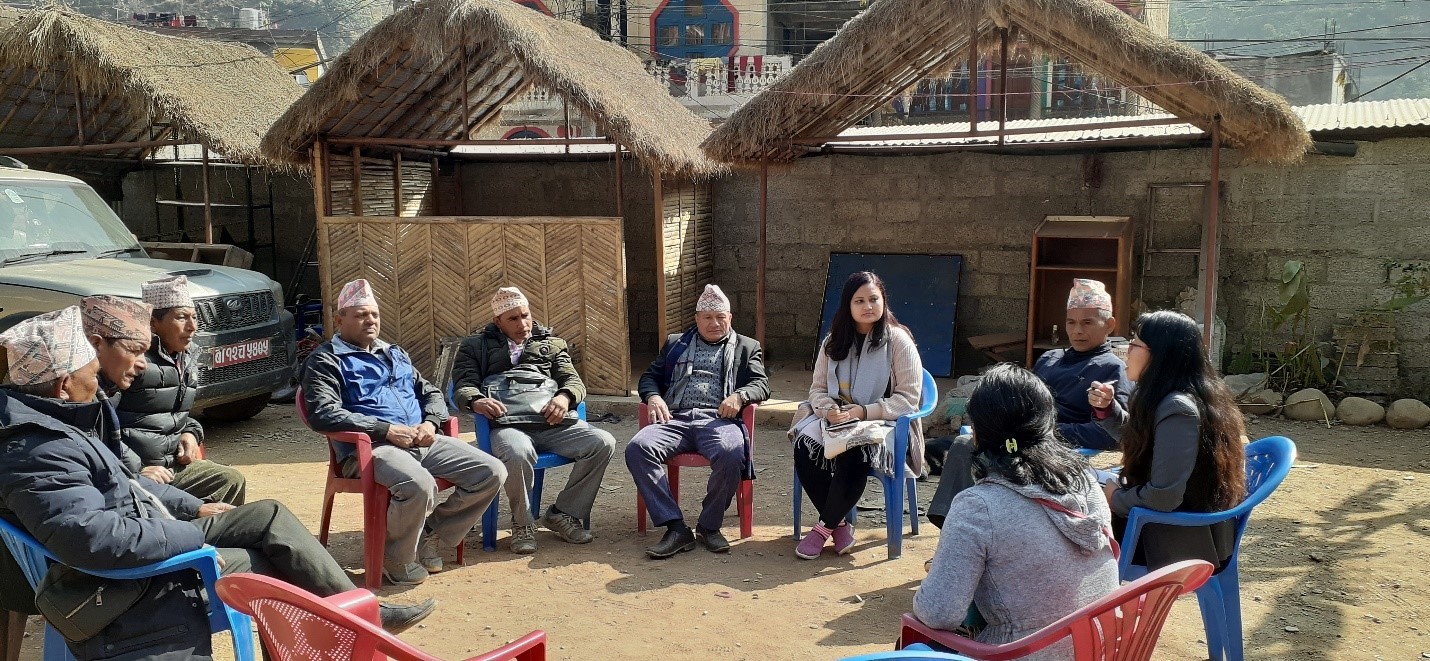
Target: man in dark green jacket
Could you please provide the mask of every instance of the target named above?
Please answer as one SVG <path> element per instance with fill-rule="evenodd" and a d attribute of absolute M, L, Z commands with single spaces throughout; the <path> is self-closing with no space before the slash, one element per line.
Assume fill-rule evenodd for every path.
<path fill-rule="evenodd" d="M 570 356 L 566 342 L 532 320 L 528 301 L 518 289 L 511 287 L 499 289 L 492 301 L 494 319 L 481 332 L 462 341 L 453 369 L 454 398 L 458 407 L 482 415 L 492 421 L 492 452 L 507 468 L 506 490 L 513 516 L 512 551 L 525 555 L 536 551 L 535 522 L 528 497 L 535 480 L 535 464 L 538 452 L 551 452 L 575 461 L 566 486 L 542 518 L 542 523 L 567 543 L 588 543 L 593 538 L 580 521 L 588 518 L 602 478 L 615 449 L 615 439 L 610 433 L 568 416 L 587 394 Z M 540 412 L 539 419 L 519 422 L 506 418 L 507 408 L 494 394 L 486 379 L 516 369 L 537 372 L 556 382 L 557 392 Z"/>

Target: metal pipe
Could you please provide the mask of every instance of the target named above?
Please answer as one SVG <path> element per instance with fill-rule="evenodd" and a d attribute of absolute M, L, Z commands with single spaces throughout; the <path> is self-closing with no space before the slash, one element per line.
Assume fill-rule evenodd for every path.
<path fill-rule="evenodd" d="M 1203 301 L 1204 343 L 1209 351 L 1212 346 L 1218 281 L 1219 235 L 1220 171 L 1220 117 L 1214 117 L 1211 123 L 1211 174 L 1208 189 L 1204 246 L 1205 256 L 1202 289 Z"/>
<path fill-rule="evenodd" d="M 999 116 L 998 143 L 1001 147 L 1004 143 L 1007 117 L 1008 81 L 1008 36 L 1009 32 L 1007 28 L 1001 28 L 1000 66 L 1001 70 L 999 90 Z"/>
<path fill-rule="evenodd" d="M 978 22 L 975 20 L 970 23 L 968 63 L 968 70 L 969 78 L 966 96 L 966 103 L 968 107 L 970 128 L 969 135 L 977 135 L 978 112 L 977 107 L 978 59 Z"/>
<path fill-rule="evenodd" d="M 766 323 L 765 317 L 766 304 L 767 234 L 768 178 L 768 162 L 761 162 L 761 182 L 760 193 L 756 296 L 756 329 L 755 336 L 757 341 L 764 347 Z"/>

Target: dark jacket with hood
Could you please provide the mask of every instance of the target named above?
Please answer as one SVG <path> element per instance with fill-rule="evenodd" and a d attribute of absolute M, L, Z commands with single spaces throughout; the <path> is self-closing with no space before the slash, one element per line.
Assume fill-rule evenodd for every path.
<path fill-rule="evenodd" d="M 79 568 L 115 569 L 145 566 L 203 546 L 203 532 L 189 521 L 197 516 L 201 501 L 181 491 L 132 474 L 118 458 L 117 436 L 109 432 L 103 402 L 69 403 L 0 389 L 0 516 L 22 527 L 67 565 Z M 70 645 L 77 658 L 129 658 L 179 650 L 190 656 L 207 656 L 209 648 L 207 619 L 198 578 L 191 572 L 180 572 L 151 580 L 149 589 L 134 607 L 92 639 Z M 33 593 L 7 549 L 0 556 L 0 606 L 33 613 Z M 137 504 L 133 480 L 159 499 L 176 519 L 168 519 Z"/>
<path fill-rule="evenodd" d="M 489 323 L 482 331 L 465 339 L 460 346 L 453 366 L 454 400 L 461 411 L 470 411 L 470 402 L 489 396 L 481 382 L 486 378 L 512 369 L 508 339 L 495 323 Z M 524 343 L 523 351 L 518 360 L 519 366 L 532 368 L 556 382 L 558 390 L 570 394 L 572 410 L 586 398 L 586 388 L 575 367 L 566 341 L 556 336 L 550 328 L 533 322 L 532 336 Z"/>
<path fill-rule="evenodd" d="M 121 435 L 124 444 L 136 454 L 144 466 L 156 465 L 172 469 L 176 467 L 177 452 L 182 433 L 193 433 L 200 443 L 204 438 L 202 426 L 190 416 L 198 388 L 198 360 L 197 345 L 192 344 L 183 356 L 183 370 L 177 365 L 173 355 L 163 349 L 160 339 L 155 336 L 146 355 L 147 367 L 127 389 L 113 397 L 122 428 Z"/>

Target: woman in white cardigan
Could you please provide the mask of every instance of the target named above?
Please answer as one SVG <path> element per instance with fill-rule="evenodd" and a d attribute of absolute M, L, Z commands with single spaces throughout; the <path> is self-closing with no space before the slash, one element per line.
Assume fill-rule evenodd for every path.
<path fill-rule="evenodd" d="M 892 440 L 893 420 L 918 410 L 921 400 L 922 364 L 912 336 L 887 308 L 884 283 L 872 272 L 853 273 L 845 282 L 830 330 L 816 361 L 808 402 L 801 404 L 789 433 L 794 445 L 794 464 L 804 490 L 820 514 L 818 523 L 798 545 L 795 554 L 804 559 L 817 559 L 831 539 L 837 554 L 849 553 L 854 543 L 854 530 L 845 517 L 863 494 L 871 468 L 892 474 L 894 461 L 883 450 Z M 906 463 L 913 474 L 922 473 L 923 437 L 919 421 L 913 421 Z"/>

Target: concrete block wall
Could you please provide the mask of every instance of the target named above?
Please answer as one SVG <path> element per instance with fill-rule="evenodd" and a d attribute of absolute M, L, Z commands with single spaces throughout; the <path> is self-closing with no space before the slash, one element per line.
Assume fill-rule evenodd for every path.
<path fill-rule="evenodd" d="M 1138 223 L 1133 292 L 1152 309 L 1171 307 L 1179 290 L 1198 284 L 1196 255 L 1155 255 L 1143 273 L 1142 235 L 1148 216 L 1148 184 L 1208 180 L 1209 152 L 1206 148 L 1106 153 L 1101 155 L 1102 185 L 1084 187 L 1082 155 L 1006 156 L 971 153 L 887 157 L 836 155 L 803 159 L 770 173 L 768 219 L 767 350 L 772 360 L 803 360 L 814 352 L 829 252 L 962 253 L 965 263 L 958 311 L 955 370 L 969 374 L 988 363 L 965 342 L 972 335 L 1025 330 L 1032 229 L 1048 214 L 1129 215 Z M 1244 164 L 1233 149 L 1222 152 L 1222 242 L 1219 311 L 1228 324 L 1228 344 L 1236 344 L 1259 313 L 1262 302 L 1274 299 L 1283 263 L 1290 258 L 1305 261 L 1311 281 L 1312 327 L 1319 338 L 1328 339 L 1336 315 L 1377 305 L 1389 294 L 1382 259 L 1430 260 L 1430 138 L 1402 138 L 1360 143 L 1355 157 L 1310 155 L 1293 167 Z M 754 330 L 759 174 L 742 171 L 715 185 L 717 279 L 735 298 L 737 327 Z M 1159 190 L 1155 206 L 1158 246 L 1197 247 L 1204 203 L 1197 189 Z M 1424 303 L 1397 316 L 1402 391 L 1423 396 L 1430 387 L 1423 367 L 1430 366 L 1430 327 Z"/>

